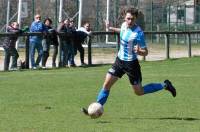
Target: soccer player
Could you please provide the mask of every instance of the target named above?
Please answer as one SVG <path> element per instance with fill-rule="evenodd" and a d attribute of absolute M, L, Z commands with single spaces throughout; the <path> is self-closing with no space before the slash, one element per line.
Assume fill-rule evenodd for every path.
<path fill-rule="evenodd" d="M 104 82 L 103 86 L 98 95 L 96 101 L 102 105 L 104 105 L 106 102 L 110 92 L 110 90 L 114 83 L 125 74 L 127 74 L 131 85 L 136 95 L 141 96 L 147 94 L 156 92 L 163 89 L 167 90 L 171 93 L 173 97 L 176 97 L 176 90 L 172 84 L 169 80 L 165 80 L 164 82 L 160 83 L 152 83 L 142 86 L 142 77 L 141 70 L 138 59 L 137 60 L 137 55 L 143 56 L 147 56 L 148 52 L 144 37 L 144 34 L 140 27 L 136 24 L 137 14 L 138 16 L 138 10 L 135 8 L 128 8 L 126 12 L 124 21 L 120 29 L 118 28 L 110 27 L 108 23 L 106 25 L 108 29 L 113 31 L 116 32 L 120 32 L 120 48 L 118 52 L 118 54 L 114 63 L 111 69 L 109 69 Z M 82 107 L 82 112 L 87 115 L 88 115 L 88 113 L 87 109 L 83 108 Z"/>

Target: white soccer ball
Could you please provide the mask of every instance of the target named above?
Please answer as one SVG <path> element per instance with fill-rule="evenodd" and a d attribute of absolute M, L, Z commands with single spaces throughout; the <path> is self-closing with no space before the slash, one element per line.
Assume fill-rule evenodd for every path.
<path fill-rule="evenodd" d="M 102 105 L 100 103 L 94 102 L 95 103 L 91 103 L 88 108 L 88 114 L 89 114 L 91 118 L 96 119 L 94 118 L 99 118 L 103 113 L 104 110 Z"/>

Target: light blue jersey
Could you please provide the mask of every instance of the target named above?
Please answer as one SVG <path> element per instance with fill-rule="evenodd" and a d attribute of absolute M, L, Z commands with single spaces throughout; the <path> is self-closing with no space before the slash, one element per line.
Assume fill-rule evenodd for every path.
<path fill-rule="evenodd" d="M 140 27 L 136 25 L 132 26 L 134 27 L 129 28 L 127 27 L 126 22 L 124 22 L 121 27 L 120 36 L 120 48 L 118 54 L 119 59 L 126 61 L 132 61 L 137 59 L 137 55 L 134 51 L 134 46 L 138 44 L 141 48 L 146 48 L 146 42 L 145 44 L 144 34 Z"/>

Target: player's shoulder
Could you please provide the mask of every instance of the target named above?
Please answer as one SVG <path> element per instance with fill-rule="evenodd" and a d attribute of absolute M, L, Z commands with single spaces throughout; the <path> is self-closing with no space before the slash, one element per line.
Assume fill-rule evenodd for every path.
<path fill-rule="evenodd" d="M 139 25 L 135 25 L 135 31 L 138 32 L 143 32 L 143 31 Z"/>
<path fill-rule="evenodd" d="M 126 29 L 127 27 L 126 21 L 125 23 L 124 21 L 121 25 L 121 29 Z"/>
<path fill-rule="evenodd" d="M 134 33 L 135 31 L 138 35 L 138 38 L 140 36 L 144 36 L 144 32 L 143 31 L 139 25 L 136 25 L 135 30 L 134 28 Z"/>

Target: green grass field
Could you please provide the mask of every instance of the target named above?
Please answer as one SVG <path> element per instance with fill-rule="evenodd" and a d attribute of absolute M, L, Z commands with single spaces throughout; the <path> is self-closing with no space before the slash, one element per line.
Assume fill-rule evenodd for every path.
<path fill-rule="evenodd" d="M 130 85 L 126 75 L 114 85 L 108 100 L 104 107 L 104 114 L 101 118 L 95 119 L 91 119 L 80 112 L 80 108 L 89 105 L 89 103 L 94 102 L 104 80 L 105 75 L 110 66 L 111 65 L 102 65 L 85 68 L 58 69 L 50 70 L 35 70 L 8 72 L 1 72 L 0 79 L 0 132 L 200 132 L 200 58 L 200 57 L 194 57 L 192 58 L 176 59 L 164 61 L 148 62 L 141 62 L 141 65 L 143 73 L 143 84 L 154 82 L 160 82 L 167 78 L 173 82 L 177 89 L 177 97 L 173 98 L 170 93 L 164 90 L 156 93 L 147 95 L 140 97 L 136 96 L 130 86 Z"/>

